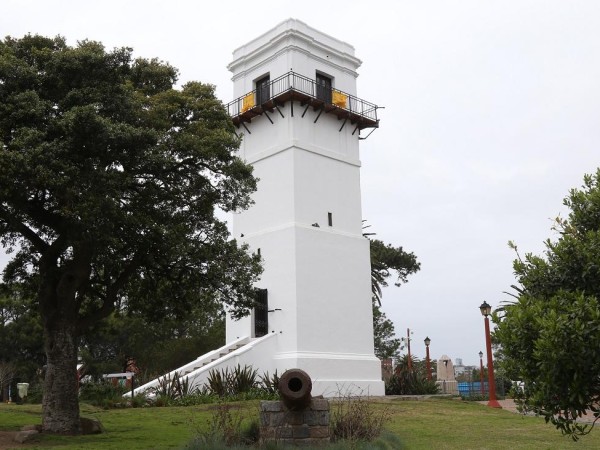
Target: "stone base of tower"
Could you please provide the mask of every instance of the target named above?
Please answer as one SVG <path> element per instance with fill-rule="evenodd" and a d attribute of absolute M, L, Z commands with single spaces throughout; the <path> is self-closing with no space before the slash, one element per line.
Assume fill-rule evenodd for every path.
<path fill-rule="evenodd" d="M 326 397 L 363 396 L 385 396 L 385 387 L 381 375 L 381 362 L 373 355 L 351 354 L 338 354 L 315 352 L 290 352 L 274 354 L 274 364 L 279 373 L 292 368 L 298 368 L 304 370 L 312 377 L 312 395 L 322 395 Z"/>

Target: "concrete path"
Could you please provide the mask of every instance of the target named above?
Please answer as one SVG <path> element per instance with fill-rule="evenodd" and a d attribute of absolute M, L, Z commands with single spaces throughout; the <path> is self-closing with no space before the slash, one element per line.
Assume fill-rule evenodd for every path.
<path fill-rule="evenodd" d="M 518 410 L 516 405 L 513 399 L 506 399 L 502 400 L 498 400 L 503 409 L 514 413 L 521 414 Z M 585 415 L 578 420 L 578 422 L 586 423 L 590 424 L 594 422 L 595 418 L 591 411 Z M 481 401 L 480 404 L 486 405 L 488 403 L 485 401 Z"/>

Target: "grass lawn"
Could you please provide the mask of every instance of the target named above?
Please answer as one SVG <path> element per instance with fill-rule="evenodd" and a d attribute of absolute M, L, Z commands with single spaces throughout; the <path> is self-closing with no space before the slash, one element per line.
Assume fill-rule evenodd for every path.
<path fill-rule="evenodd" d="M 405 450 L 432 449 L 511 449 L 600 449 L 600 428 L 576 443 L 563 436 L 541 418 L 523 416 L 502 410 L 497 410 L 475 403 L 446 399 L 420 401 L 377 401 L 376 408 L 389 408 L 393 419 L 386 428 L 399 437 Z M 99 418 L 107 431 L 100 435 L 71 437 L 55 436 L 44 436 L 29 448 L 75 449 L 156 449 L 181 448 L 189 442 L 198 429 L 206 429 L 208 421 L 212 415 L 211 404 L 193 407 L 102 410 L 82 404 L 82 416 Z M 15 430 L 24 424 L 41 423 L 39 405 L 16 405 L 0 404 L 0 430 Z M 258 415 L 258 402 L 247 402 L 240 404 L 242 415 Z"/>
<path fill-rule="evenodd" d="M 571 438 L 563 436 L 551 424 L 546 424 L 543 418 L 526 416 L 503 410 L 494 409 L 477 403 L 447 399 L 422 401 L 393 401 L 393 420 L 386 428 L 398 436 L 407 450 L 484 449 L 536 450 L 551 449 L 600 449 L 600 429 L 593 430 L 591 434 L 583 437 L 577 442 L 573 442 Z"/>

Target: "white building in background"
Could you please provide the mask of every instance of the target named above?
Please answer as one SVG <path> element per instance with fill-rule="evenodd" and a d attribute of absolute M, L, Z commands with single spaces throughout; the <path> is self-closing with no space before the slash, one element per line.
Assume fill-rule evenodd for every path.
<path fill-rule="evenodd" d="M 233 75 L 234 101 L 226 106 L 243 137 L 239 155 L 253 167 L 259 181 L 252 208 L 233 216 L 233 236 L 261 255 L 264 261 L 264 272 L 257 286 L 257 307 L 250 316 L 237 321 L 227 318 L 225 347 L 202 357 L 177 370 L 198 384 L 202 384 L 210 370 L 250 364 L 261 373 L 301 368 L 312 377 L 313 395 L 335 396 L 341 393 L 384 395 L 380 361 L 374 356 L 371 299 L 369 242 L 362 234 L 359 139 L 378 126 L 377 107 L 356 97 L 357 70 L 362 62 L 354 56 L 354 48 L 297 20 L 289 19 L 235 50 L 229 68 Z"/>

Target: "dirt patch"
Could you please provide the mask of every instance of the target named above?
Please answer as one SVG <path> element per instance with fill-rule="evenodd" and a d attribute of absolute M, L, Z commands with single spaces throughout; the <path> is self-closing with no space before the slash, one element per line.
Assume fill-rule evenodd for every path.
<path fill-rule="evenodd" d="M 14 438 L 19 431 L 0 431 L 0 450 L 17 449 L 32 447 L 35 443 L 20 444 L 14 441 Z"/>

